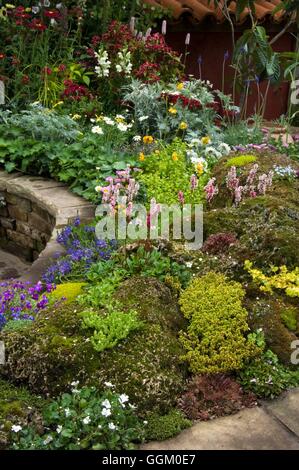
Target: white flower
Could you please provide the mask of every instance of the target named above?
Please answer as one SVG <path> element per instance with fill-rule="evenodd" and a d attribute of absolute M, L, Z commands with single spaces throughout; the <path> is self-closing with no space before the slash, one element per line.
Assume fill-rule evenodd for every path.
<path fill-rule="evenodd" d="M 59 435 L 61 433 L 63 428 L 62 425 L 58 425 L 60 426 L 57 426 L 56 431 Z"/>
<path fill-rule="evenodd" d="M 102 425 L 98 425 L 98 429 L 102 429 Z"/>
<path fill-rule="evenodd" d="M 120 404 L 123 404 L 129 401 L 129 399 L 128 395 L 124 394 L 122 394 L 119 396 L 119 400 Z"/>
<path fill-rule="evenodd" d="M 141 122 L 143 122 L 145 120 L 149 119 L 149 117 L 147 116 L 142 116 L 137 119 Z"/>
<path fill-rule="evenodd" d="M 96 192 L 101 192 L 102 188 L 102 186 L 96 186 L 95 189 Z"/>
<path fill-rule="evenodd" d="M 143 424 L 147 425 L 148 423 L 149 422 L 145 420 L 144 422 L 143 420 Z"/>
<path fill-rule="evenodd" d="M 107 117 L 103 117 L 103 121 L 108 125 L 114 126 L 113 125 L 115 124 L 113 120 L 111 118 Z"/>
<path fill-rule="evenodd" d="M 118 52 L 117 57 L 118 55 L 118 62 L 116 66 L 116 69 L 118 73 L 124 72 L 127 76 L 131 74 L 133 65 L 132 66 L 131 59 L 131 52 L 125 49 L 123 50 Z"/>
<path fill-rule="evenodd" d="M 71 413 L 69 408 L 67 408 L 63 411 L 65 411 L 65 416 L 68 417 L 69 417 Z"/>
<path fill-rule="evenodd" d="M 221 152 L 225 155 L 228 155 L 230 153 L 231 149 L 229 145 L 223 142 L 219 144 L 218 149 Z"/>
<path fill-rule="evenodd" d="M 83 424 L 87 425 L 91 422 L 91 418 L 88 416 L 83 419 Z"/>
<path fill-rule="evenodd" d="M 254 378 L 250 380 L 251 383 L 255 383 L 258 381 L 256 380 L 258 379 Z"/>
<path fill-rule="evenodd" d="M 14 425 L 11 427 L 11 431 L 17 433 L 22 430 L 22 427 L 19 425 Z"/>
<path fill-rule="evenodd" d="M 133 141 L 136 142 L 140 142 L 141 140 L 141 136 L 139 135 L 137 135 L 133 137 Z"/>
<path fill-rule="evenodd" d="M 111 61 L 107 60 L 109 59 L 107 51 L 103 50 L 99 50 L 99 52 L 95 54 L 98 64 L 95 68 L 96 73 L 100 78 L 104 77 L 108 77 L 109 75 L 111 65 Z"/>
<path fill-rule="evenodd" d="M 216 149 L 213 147 L 210 146 L 205 149 L 205 153 L 208 157 L 209 155 L 211 156 L 215 156 L 216 158 L 220 158 L 222 156 L 221 152 L 220 152 Z"/>
<path fill-rule="evenodd" d="M 35 14 L 39 13 L 40 8 L 37 6 L 33 6 L 32 9 L 32 13 Z"/>
<path fill-rule="evenodd" d="M 128 128 L 128 125 L 122 123 L 118 123 L 117 126 L 118 129 L 123 132 L 126 132 Z"/>
<path fill-rule="evenodd" d="M 193 262 L 186 262 L 186 266 L 189 268 L 191 268 L 193 264 Z"/>
<path fill-rule="evenodd" d="M 113 388 L 114 387 L 112 383 L 110 382 L 104 382 L 104 385 L 108 388 Z"/>
<path fill-rule="evenodd" d="M 99 126 L 93 126 L 91 130 L 92 132 L 92 133 L 100 135 L 103 135 L 104 134 L 103 129 Z"/>
<path fill-rule="evenodd" d="M 111 408 L 111 404 L 109 400 L 107 399 L 106 399 L 102 402 L 102 406 L 105 408 L 111 409 L 109 408 Z"/>
<path fill-rule="evenodd" d="M 53 441 L 53 437 L 50 435 L 48 435 L 43 442 L 44 445 L 46 445 Z"/>
<path fill-rule="evenodd" d="M 70 384 L 72 387 L 76 387 L 75 388 L 79 385 L 79 381 L 74 381 Z"/>
<path fill-rule="evenodd" d="M 116 429 L 116 425 L 115 427 L 114 422 L 113 424 L 112 422 L 108 424 L 108 428 L 111 430 L 115 430 Z"/>
<path fill-rule="evenodd" d="M 116 117 L 116 119 L 123 120 L 125 120 L 125 117 L 122 115 L 121 114 L 117 114 Z"/>
<path fill-rule="evenodd" d="M 101 411 L 102 416 L 107 417 L 109 417 L 111 414 L 111 410 L 107 408 L 103 408 L 102 413 Z"/>

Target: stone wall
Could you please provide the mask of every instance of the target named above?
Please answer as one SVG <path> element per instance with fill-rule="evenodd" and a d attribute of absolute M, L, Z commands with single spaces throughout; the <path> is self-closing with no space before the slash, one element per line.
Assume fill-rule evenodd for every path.
<path fill-rule="evenodd" d="M 6 191 L 0 191 L 0 247 L 7 251 L 16 255 L 30 262 L 37 259 L 41 251 L 43 251 L 51 237 L 55 224 L 55 218 L 37 204 L 24 197 L 17 195 L 11 194 Z"/>
<path fill-rule="evenodd" d="M 0 169 L 0 248 L 30 262 L 34 261 L 35 272 L 43 270 L 60 248 L 55 241 L 58 231 L 79 216 L 82 221 L 87 222 L 94 219 L 95 207 L 83 198 L 75 195 L 62 183 L 53 180 L 40 177 L 33 177 L 19 173 L 9 174 Z"/>

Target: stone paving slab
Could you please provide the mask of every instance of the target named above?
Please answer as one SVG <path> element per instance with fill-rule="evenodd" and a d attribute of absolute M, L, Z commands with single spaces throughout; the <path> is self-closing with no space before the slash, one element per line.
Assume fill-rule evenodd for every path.
<path fill-rule="evenodd" d="M 234 415 L 221 418 L 206 422 L 199 422 L 176 437 L 162 442 L 151 442 L 140 447 L 146 450 L 299 450 L 299 389 L 290 392 L 283 398 L 252 409 L 245 409 Z"/>
<path fill-rule="evenodd" d="M 281 422 L 296 435 L 299 436 L 299 389 L 297 389 L 282 395 L 280 398 L 270 402 L 264 402 L 263 407 L 271 414 L 275 417 Z"/>
<path fill-rule="evenodd" d="M 20 259 L 12 254 L 6 252 L 0 249 L 0 280 L 8 280 L 12 278 L 18 278 L 28 272 L 31 266 L 31 263 L 28 263 Z"/>

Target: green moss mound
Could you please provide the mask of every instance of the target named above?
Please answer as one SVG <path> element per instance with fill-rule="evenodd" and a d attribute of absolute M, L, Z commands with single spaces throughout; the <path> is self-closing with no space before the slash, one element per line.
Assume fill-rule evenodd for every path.
<path fill-rule="evenodd" d="M 229 158 L 226 162 L 226 166 L 229 167 L 235 166 L 236 167 L 243 167 L 248 165 L 257 161 L 257 156 L 244 154 L 245 155 L 240 155 L 233 157 Z"/>
<path fill-rule="evenodd" d="M 153 440 L 162 441 L 171 438 L 175 436 L 192 425 L 192 421 L 191 421 L 184 417 L 183 413 L 176 409 L 172 409 L 167 415 L 161 416 L 154 413 L 150 415 L 147 419 L 148 422 L 146 426 L 146 440 Z"/>
<path fill-rule="evenodd" d="M 63 297 L 65 303 L 71 303 L 75 301 L 77 297 L 83 293 L 83 289 L 86 284 L 87 283 L 79 282 L 67 282 L 69 283 L 65 283 L 57 285 L 55 290 L 49 295 L 49 300 L 54 302 L 57 301 L 61 300 Z"/>
<path fill-rule="evenodd" d="M 112 382 L 120 393 L 126 393 L 142 414 L 150 410 L 166 413 L 174 404 L 183 387 L 186 371 L 179 359 L 183 352 L 177 337 L 178 330 L 177 325 L 181 323 L 178 307 L 168 288 L 158 281 L 144 278 L 133 278 L 122 286 L 117 295 L 119 300 L 123 299 L 124 305 L 129 307 L 133 303 L 145 323 L 144 328 L 122 341 L 115 348 L 99 353 L 94 350 L 89 340 L 89 332 L 82 329 L 80 315 L 81 307 L 75 303 L 68 304 L 62 303 L 40 314 L 29 329 L 23 330 L 1 332 L 0 340 L 5 340 L 7 360 L 1 372 L 7 378 L 17 384 L 24 384 L 37 393 L 49 394 L 54 396 L 69 389 L 70 382 L 78 379 L 81 385 L 94 385 L 100 388 L 107 382 Z M 151 297 L 147 299 L 144 293 L 150 293 Z M 159 323 L 155 323 L 159 317 Z"/>

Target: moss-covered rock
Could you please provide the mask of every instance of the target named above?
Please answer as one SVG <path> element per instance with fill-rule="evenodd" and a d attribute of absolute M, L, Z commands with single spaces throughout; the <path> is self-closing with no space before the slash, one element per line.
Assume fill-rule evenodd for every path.
<path fill-rule="evenodd" d="M 293 351 L 291 347 L 292 342 L 298 339 L 295 332 L 289 328 L 285 321 L 285 316 L 286 312 L 292 313 L 292 319 L 295 314 L 297 319 L 299 319 L 299 308 L 288 303 L 286 299 L 263 294 L 257 290 L 255 297 L 250 293 L 246 300 L 246 306 L 249 313 L 249 323 L 251 328 L 255 330 L 259 328 L 263 330 L 268 348 L 272 350 L 284 364 L 291 366 L 291 355 Z"/>
<path fill-rule="evenodd" d="M 116 298 L 121 302 L 125 309 L 130 309 L 137 310 L 141 319 L 149 323 L 158 324 L 165 330 L 170 330 L 176 332 L 184 326 L 185 322 L 183 317 L 179 310 L 178 304 L 170 289 L 164 284 L 154 278 L 149 278 L 145 279 L 141 277 L 133 277 L 124 282 L 116 294 Z"/>
<path fill-rule="evenodd" d="M 179 359 L 182 353 L 177 336 L 181 318 L 176 301 L 172 298 L 170 290 L 160 282 L 153 279 L 135 278 L 124 283 L 116 297 L 129 309 L 133 305 L 145 322 L 145 326 L 139 331 L 130 335 L 115 348 L 99 353 L 94 350 L 89 340 L 89 331 L 81 328 L 80 307 L 74 303 L 63 303 L 39 314 L 32 326 L 23 330 L 1 332 L 0 339 L 5 342 L 7 361 L 1 371 L 2 375 L 18 384 L 26 384 L 33 392 L 56 395 L 68 389 L 71 381 L 78 380 L 81 385 L 88 384 L 100 387 L 107 381 L 112 382 L 119 392 L 127 393 L 142 413 L 152 410 L 166 412 L 174 403 L 183 386 L 185 374 L 185 370 Z"/>
<path fill-rule="evenodd" d="M 45 402 L 42 398 L 33 395 L 23 388 L 17 388 L 5 381 L 0 379 L 0 450 L 6 449 L 9 445 L 10 439 L 10 432 L 13 425 L 27 425 L 33 422 L 37 425 L 42 425 L 40 411 Z"/>

